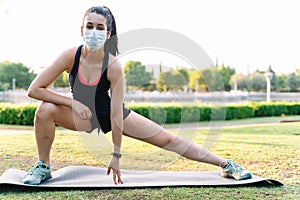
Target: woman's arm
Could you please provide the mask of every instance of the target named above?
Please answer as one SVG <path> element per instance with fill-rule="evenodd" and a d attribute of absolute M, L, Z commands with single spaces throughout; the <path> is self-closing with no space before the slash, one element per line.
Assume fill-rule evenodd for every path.
<path fill-rule="evenodd" d="M 63 95 L 60 95 L 49 90 L 47 88 L 59 75 L 65 71 L 71 72 L 73 66 L 77 47 L 76 47 L 66 50 L 60 54 L 56 60 L 48 67 L 39 74 L 37 76 L 33 81 L 30 86 L 28 90 L 28 96 L 35 99 L 60 105 L 71 107 L 76 114 L 83 120 L 89 120 L 92 115 L 90 109 L 86 106 L 79 102 Z"/>
<path fill-rule="evenodd" d="M 123 109 L 124 87 L 124 74 L 123 69 L 121 65 L 118 61 L 114 61 L 110 66 L 108 69 L 108 79 L 110 80 L 111 84 L 110 88 L 111 96 L 111 119 L 112 133 L 114 145 L 114 152 L 116 153 L 120 153 L 121 143 L 122 134 L 123 128 Z"/>
<path fill-rule="evenodd" d="M 121 153 L 122 134 L 123 130 L 123 109 L 124 87 L 124 74 L 123 69 L 120 63 L 116 60 L 114 60 L 112 64 L 111 63 L 108 69 L 108 80 L 109 80 L 111 84 L 110 88 L 111 96 L 111 116 L 112 138 L 114 146 L 113 152 L 116 153 Z M 119 158 L 113 157 L 111 162 L 108 168 L 108 173 L 106 174 L 109 174 L 111 169 L 113 170 L 113 179 L 115 184 L 124 182 L 121 180 L 121 176 L 119 166 Z M 117 182 L 116 178 L 117 176 L 118 180 Z"/>
<path fill-rule="evenodd" d="M 72 105 L 72 99 L 68 97 L 61 95 L 55 93 L 50 90 L 47 89 L 47 88 L 62 72 L 71 70 L 74 62 L 75 52 L 76 54 L 76 49 L 75 47 L 70 49 L 63 51 L 54 62 L 40 73 L 37 76 L 32 82 L 28 89 L 28 96 L 35 99 L 43 101 L 71 107 Z"/>

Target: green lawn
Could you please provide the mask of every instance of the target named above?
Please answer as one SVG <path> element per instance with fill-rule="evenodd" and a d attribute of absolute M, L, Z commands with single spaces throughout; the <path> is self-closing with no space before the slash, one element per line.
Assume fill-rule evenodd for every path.
<path fill-rule="evenodd" d="M 1 191 L 0 199 L 300 199 L 299 189 L 300 183 L 300 165 L 299 161 L 300 149 L 300 123 L 284 123 L 262 124 L 262 119 L 259 119 L 259 124 L 242 125 L 241 121 L 234 121 L 240 126 L 224 127 L 221 132 L 210 132 L 209 129 L 193 130 L 189 124 L 189 129 L 183 129 L 179 131 L 172 126 L 170 130 L 174 133 L 205 146 L 215 153 L 226 158 L 231 158 L 255 174 L 266 178 L 275 179 L 284 183 L 284 187 L 244 187 L 228 188 L 224 187 L 212 188 L 183 188 L 139 189 L 117 190 L 87 190 L 40 192 Z M 52 169 L 55 170 L 68 165 L 84 165 L 105 167 L 110 159 L 111 145 L 111 133 L 105 136 L 94 133 L 90 135 L 66 131 L 60 128 L 56 134 L 56 138 L 52 150 Z M 218 170 L 217 167 L 188 160 L 144 143 L 124 137 L 122 151 L 124 155 L 121 161 L 121 167 L 129 169 L 170 170 L 197 170 L 201 171 Z M 9 168 L 16 168 L 29 171 L 36 159 L 36 147 L 32 128 L 26 127 L 22 134 L 0 133 L 0 175 Z M 1 127 L 11 129 L 15 126 L 2 126 Z M 20 132 L 21 127 L 16 127 Z"/>

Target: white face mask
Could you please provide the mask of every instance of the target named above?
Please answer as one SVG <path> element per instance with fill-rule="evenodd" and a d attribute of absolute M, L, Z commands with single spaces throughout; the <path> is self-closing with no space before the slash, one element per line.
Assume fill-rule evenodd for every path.
<path fill-rule="evenodd" d="M 96 51 L 100 49 L 104 44 L 106 40 L 107 32 L 108 31 L 102 30 L 97 30 L 93 29 L 93 30 L 86 29 L 85 31 L 85 35 L 83 36 L 83 40 L 85 44 L 88 48 L 88 49 L 92 51 Z"/>

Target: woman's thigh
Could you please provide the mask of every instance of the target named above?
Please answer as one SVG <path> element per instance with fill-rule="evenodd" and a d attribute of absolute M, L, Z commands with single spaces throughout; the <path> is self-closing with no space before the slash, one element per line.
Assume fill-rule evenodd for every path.
<path fill-rule="evenodd" d="M 51 118 L 53 118 L 55 124 L 56 124 L 70 130 L 81 131 L 89 131 L 91 128 L 91 121 L 89 120 L 83 120 L 78 117 L 73 111 L 72 108 L 66 106 L 53 104 L 51 103 L 44 102 L 38 107 L 38 112 L 44 112 L 49 113 L 45 115 L 50 115 Z"/>
<path fill-rule="evenodd" d="M 124 135 L 155 145 L 161 147 L 165 147 L 171 143 L 176 137 L 168 132 L 161 126 L 150 120 L 132 111 L 131 111 L 129 115 L 124 119 L 123 125 L 123 129 Z"/>

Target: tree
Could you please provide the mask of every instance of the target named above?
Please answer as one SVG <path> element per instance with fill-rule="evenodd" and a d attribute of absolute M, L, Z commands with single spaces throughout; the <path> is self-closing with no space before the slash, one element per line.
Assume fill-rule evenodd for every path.
<path fill-rule="evenodd" d="M 224 88 L 226 91 L 230 91 L 231 90 L 231 86 L 230 81 L 232 75 L 235 74 L 235 69 L 230 68 L 229 66 L 225 67 L 224 65 L 220 66 L 217 66 L 217 70 L 218 72 L 221 76 L 223 81 L 224 87 Z"/>
<path fill-rule="evenodd" d="M 182 73 L 184 72 L 181 70 L 170 70 L 172 71 L 164 72 L 160 73 L 159 77 L 157 80 L 157 88 L 163 89 L 166 87 L 168 88 L 166 89 L 173 90 L 171 91 L 182 89 L 183 87 L 188 85 L 189 81 L 188 77 L 188 73 L 186 72 Z"/>
<path fill-rule="evenodd" d="M 232 87 L 234 87 L 234 84 L 237 84 L 237 89 L 240 90 L 245 90 L 250 91 L 252 89 L 251 85 L 251 81 L 249 77 L 250 76 L 243 75 L 245 74 L 238 73 L 240 74 L 235 74 L 231 76 L 231 78 L 229 82 Z"/>
<path fill-rule="evenodd" d="M 299 87 L 299 80 L 297 78 L 295 73 L 290 73 L 287 78 L 286 82 L 286 86 L 290 89 L 291 92 L 296 92 Z"/>
<path fill-rule="evenodd" d="M 279 74 L 281 75 L 277 75 L 276 83 L 277 87 L 277 91 L 285 91 L 286 89 L 286 85 L 287 75 L 283 74 Z"/>
<path fill-rule="evenodd" d="M 185 81 L 184 81 L 186 85 L 188 84 L 189 80 L 189 73 L 187 69 L 183 68 L 178 68 L 177 67 L 176 72 L 180 74 L 184 80 L 187 80 Z"/>
<path fill-rule="evenodd" d="M 6 88 L 2 88 L 5 89 L 12 89 L 12 80 L 15 79 L 16 81 L 16 88 L 22 88 L 27 89 L 32 81 L 36 75 L 36 74 L 32 72 L 29 68 L 25 66 L 21 63 L 14 63 L 7 61 L 5 61 L 0 63 L 0 88 L 1 90 L 1 85 L 6 85 Z"/>
<path fill-rule="evenodd" d="M 250 78 L 251 80 L 251 89 L 255 91 L 259 91 L 267 89 L 266 88 L 266 80 L 264 74 L 260 72 L 256 71 L 256 72 L 252 74 Z"/>
<path fill-rule="evenodd" d="M 201 71 L 201 79 L 203 79 L 204 80 L 199 82 L 204 82 L 206 86 L 208 92 L 209 91 L 224 91 L 224 85 L 223 80 L 221 75 L 218 71 L 217 67 L 209 67 L 211 68 L 206 68 L 202 70 Z"/>
<path fill-rule="evenodd" d="M 196 90 L 198 87 L 198 91 L 195 92 L 199 92 L 199 89 L 201 92 L 202 88 L 199 88 L 199 87 L 201 83 L 199 83 L 199 81 L 201 78 L 201 72 L 194 69 L 190 69 L 188 72 L 189 76 L 189 88 L 194 89 Z M 196 88 L 196 83 L 198 83 L 197 87 Z"/>
<path fill-rule="evenodd" d="M 125 65 L 124 71 L 125 73 L 125 78 L 127 82 L 127 85 L 132 87 L 135 88 L 141 88 L 143 89 L 150 85 L 150 84 L 153 79 L 153 75 L 145 70 L 145 66 L 142 65 L 141 62 L 135 61 L 128 61 Z"/>

